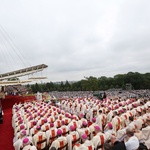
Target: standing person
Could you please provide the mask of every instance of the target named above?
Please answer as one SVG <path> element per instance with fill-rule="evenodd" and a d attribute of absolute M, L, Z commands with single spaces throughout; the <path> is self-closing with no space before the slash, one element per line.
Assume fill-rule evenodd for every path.
<path fill-rule="evenodd" d="M 4 123 L 3 122 L 3 111 L 1 102 L 4 98 L 5 100 L 5 97 L 4 86 L 1 87 L 0 96 L 0 124 Z"/>
<path fill-rule="evenodd" d="M 150 148 L 150 118 L 146 120 L 146 123 L 147 127 L 143 128 L 142 129 L 143 139 L 145 143 L 145 144 L 149 150 Z"/>
<path fill-rule="evenodd" d="M 104 115 L 102 111 L 103 110 L 99 110 L 99 113 L 96 119 L 96 123 L 98 124 L 101 129 L 102 131 L 105 125 L 106 119 L 105 113 Z"/>
<path fill-rule="evenodd" d="M 106 99 L 107 96 L 105 91 L 104 90 L 103 99 Z"/>
<path fill-rule="evenodd" d="M 124 143 L 122 142 L 117 141 L 115 136 L 112 136 L 111 139 L 111 143 L 113 146 L 111 150 L 126 150 L 126 147 Z M 130 150 L 132 150 L 131 148 Z"/>
<path fill-rule="evenodd" d="M 58 150 L 54 147 L 51 147 L 50 150 Z"/>
<path fill-rule="evenodd" d="M 2 107 L 0 105 L 0 124 L 4 123 L 3 122 L 2 113 Z"/>
<path fill-rule="evenodd" d="M 133 135 L 135 134 L 134 133 L 133 129 L 128 128 L 126 129 L 127 141 L 126 139 L 124 140 L 126 148 L 126 150 L 137 150 L 139 147 L 139 141 L 137 137 Z"/>

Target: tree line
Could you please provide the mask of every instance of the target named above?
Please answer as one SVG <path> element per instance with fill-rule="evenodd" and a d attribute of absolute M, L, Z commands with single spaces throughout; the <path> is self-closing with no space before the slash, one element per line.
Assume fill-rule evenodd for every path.
<path fill-rule="evenodd" d="M 79 81 L 74 82 L 70 82 L 66 80 L 65 82 L 61 81 L 60 83 L 55 83 L 51 82 L 43 83 L 37 84 L 39 83 L 29 85 L 28 83 L 27 87 L 34 93 L 38 91 L 40 92 L 44 92 L 59 91 L 95 91 L 113 89 L 121 89 L 125 90 L 127 86 L 127 85 L 131 85 L 133 90 L 146 89 L 150 89 L 150 73 L 140 74 L 142 73 L 134 72 L 129 72 L 126 74 L 118 74 L 113 77 L 109 77 L 103 76 L 97 78 L 92 76 L 88 77 L 86 77 L 83 79 Z"/>

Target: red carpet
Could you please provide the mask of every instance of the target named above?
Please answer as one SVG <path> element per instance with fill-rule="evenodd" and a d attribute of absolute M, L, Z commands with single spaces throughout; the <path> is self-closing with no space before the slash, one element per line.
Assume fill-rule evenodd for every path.
<path fill-rule="evenodd" d="M 3 120 L 3 124 L 0 124 L 0 150 L 14 150 L 13 145 L 13 137 L 14 137 L 13 133 L 12 122 L 12 108 L 13 104 L 26 101 L 33 101 L 31 100 L 36 99 L 32 96 L 25 97 L 15 96 L 7 96 L 6 99 L 2 100 L 2 105 L 4 113 Z"/>
<path fill-rule="evenodd" d="M 25 97 L 13 96 L 7 96 L 6 99 L 2 100 L 2 105 L 4 113 L 3 120 L 3 124 L 0 124 L 0 150 L 14 150 L 13 143 L 13 139 L 14 135 L 12 126 L 12 108 L 13 104 L 26 101 L 31 101 L 36 99 L 32 96 Z M 92 125 L 91 124 L 91 122 L 88 122 L 88 126 Z"/>

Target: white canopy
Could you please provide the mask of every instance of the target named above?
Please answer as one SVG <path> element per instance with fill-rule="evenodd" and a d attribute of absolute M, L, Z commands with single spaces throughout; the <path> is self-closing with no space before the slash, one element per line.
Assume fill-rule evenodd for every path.
<path fill-rule="evenodd" d="M 22 69 L 10 72 L 2 74 L 0 74 L 0 81 L 2 81 L 8 79 L 15 78 L 28 75 L 31 74 L 41 71 L 49 66 L 46 66 L 48 65 L 42 64 L 40 65 L 34 66 Z"/>

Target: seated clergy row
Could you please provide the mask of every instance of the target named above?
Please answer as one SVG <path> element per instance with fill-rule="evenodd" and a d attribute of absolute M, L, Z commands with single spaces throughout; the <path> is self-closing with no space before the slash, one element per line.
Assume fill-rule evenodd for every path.
<path fill-rule="evenodd" d="M 99 146 L 102 146 L 106 140 L 106 138 L 108 135 L 103 134 L 101 131 L 99 126 L 95 126 L 93 123 L 90 127 L 87 127 L 87 123 L 85 122 L 83 122 L 83 126 L 80 128 L 76 128 L 75 126 L 71 125 L 68 132 L 65 135 L 64 133 L 62 129 L 63 128 L 55 128 L 53 123 L 51 123 L 51 128 L 45 132 L 41 131 L 41 130 L 40 126 L 36 126 L 36 133 L 33 137 L 28 135 L 27 131 L 23 129 L 23 130 L 20 131 L 20 136 L 18 140 L 14 143 L 15 150 L 20 150 L 21 148 L 25 149 L 28 146 L 35 145 L 31 147 L 33 148 L 32 149 L 36 147 L 38 150 L 41 149 L 47 148 L 52 149 L 50 148 L 54 147 L 57 149 L 61 147 L 65 146 L 70 150 L 75 149 L 79 149 L 80 147 L 84 147 L 87 149 L 93 149 L 93 150 Z M 92 132 L 90 130 L 90 128 L 94 129 L 94 131 Z M 92 134 L 92 138 L 91 140 L 91 135 Z M 108 125 L 111 126 L 111 125 L 112 124 Z"/>
<path fill-rule="evenodd" d="M 149 121 L 147 121 L 150 116 L 148 111 L 144 114 L 137 116 L 137 113 L 142 111 L 143 108 L 139 106 L 139 109 L 135 108 L 122 113 L 125 117 L 118 116 L 118 111 L 110 111 L 109 114 L 105 114 L 105 120 L 111 113 L 111 116 L 110 122 L 103 120 L 104 117 L 100 117 L 92 118 L 92 125 L 89 127 L 87 127 L 87 120 L 85 119 L 83 114 L 78 115 L 80 116 L 72 115 L 69 113 L 65 113 L 64 111 L 54 107 L 55 106 L 48 106 L 43 103 L 44 109 L 39 104 L 39 110 L 35 109 L 30 105 L 25 109 L 24 110 L 20 107 L 14 108 L 13 112 L 13 118 L 12 123 L 14 130 L 15 135 L 14 140 L 14 147 L 16 143 L 23 133 L 20 131 L 25 130 L 27 134 L 23 137 L 29 138 L 31 145 L 35 145 L 31 148 L 43 149 L 44 147 L 49 148 L 55 147 L 51 144 L 60 137 L 67 137 L 67 143 L 61 143 L 58 147 L 62 146 L 62 147 L 66 145 L 69 149 L 76 148 L 82 148 L 84 139 L 87 135 L 87 140 L 91 142 L 94 146 L 96 148 L 111 139 L 112 135 L 116 136 L 117 140 L 121 141 L 126 134 L 126 130 L 129 128 L 133 130 L 135 135 L 138 139 L 138 141 L 143 142 L 148 147 L 149 147 L 148 143 L 150 138 L 148 132 L 143 132 L 145 128 L 144 126 Z M 79 135 L 79 139 L 77 135 L 72 137 L 73 141 L 78 143 L 77 145 L 73 143 L 73 148 L 69 142 L 67 136 L 71 135 L 72 129 L 71 130 L 72 125 L 76 131 Z M 93 140 L 96 135 L 96 127 L 100 127 L 103 136 L 98 137 L 97 142 L 99 143 L 95 144 Z M 35 136 L 39 131 L 44 132 L 37 136 L 39 137 Z M 99 124 L 98 118 L 102 119 Z M 149 110 L 149 105 L 147 105 L 147 110 Z M 29 110 L 32 110 L 33 113 L 31 114 Z M 130 121 L 131 117 L 135 118 Z M 59 134 L 58 130 L 63 133 Z M 22 147 L 24 147 L 23 142 L 22 143 Z M 121 124 L 125 122 L 127 124 Z M 101 141 L 105 141 L 102 144 Z M 102 113 L 98 116 L 103 115 Z M 54 129 L 51 131 L 52 127 Z M 92 147 L 87 147 L 88 149 Z M 124 122 L 121 121 L 124 120 Z M 104 125 L 103 122 L 104 121 Z"/>

